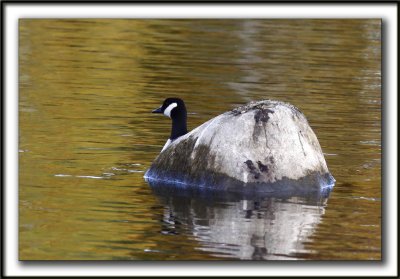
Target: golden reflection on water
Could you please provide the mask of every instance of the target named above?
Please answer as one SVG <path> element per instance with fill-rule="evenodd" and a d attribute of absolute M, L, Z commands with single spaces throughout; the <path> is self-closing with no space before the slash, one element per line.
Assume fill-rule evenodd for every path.
<path fill-rule="evenodd" d="M 381 259 L 381 21 L 376 19 L 348 20 L 121 20 L 68 19 L 62 20 L 20 19 L 19 68 L 19 259 L 24 260 L 61 259 L 149 259 L 187 260 L 211 259 Z M 188 107 L 190 129 L 239 104 L 267 98 L 291 102 L 304 112 L 319 139 L 329 167 L 337 182 L 327 202 L 308 202 L 298 198 L 285 199 L 271 198 L 259 201 L 236 200 L 208 202 L 196 197 L 166 197 L 155 194 L 143 179 L 143 174 L 162 147 L 169 134 L 169 120 L 150 114 L 165 98 L 173 96 L 183 97 Z M 304 230 L 300 232 L 290 230 L 290 226 Z M 233 239 L 219 237 L 232 233 Z"/>

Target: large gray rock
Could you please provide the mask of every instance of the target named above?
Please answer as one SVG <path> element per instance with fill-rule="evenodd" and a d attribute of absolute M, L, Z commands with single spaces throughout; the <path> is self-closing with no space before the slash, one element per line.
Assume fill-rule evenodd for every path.
<path fill-rule="evenodd" d="M 333 186 L 334 180 L 327 167 L 320 145 L 305 116 L 294 106 L 283 102 L 267 100 L 257 102 L 253 102 L 220 115 L 208 121 L 187 134 L 173 141 L 165 150 L 160 153 L 146 173 L 145 178 L 149 181 L 159 181 L 217 189 L 241 191 L 263 191 L 268 192 L 275 191 L 302 190 L 318 190 L 324 187 Z"/>

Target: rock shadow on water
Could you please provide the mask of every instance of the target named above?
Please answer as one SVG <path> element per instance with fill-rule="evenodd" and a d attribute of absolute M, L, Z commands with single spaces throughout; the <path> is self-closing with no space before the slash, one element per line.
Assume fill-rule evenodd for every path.
<path fill-rule="evenodd" d="M 283 191 L 260 192 L 254 191 L 245 192 L 217 190 L 213 188 L 201 187 L 175 183 L 169 183 L 146 179 L 164 207 L 164 213 L 160 225 L 162 234 L 185 235 L 196 240 L 198 244 L 197 250 L 210 254 L 211 258 L 220 259 L 261 260 L 293 260 L 302 259 L 297 256 L 306 250 L 304 243 L 308 241 L 317 228 L 322 219 L 330 192 L 330 188 L 326 188 L 321 191 L 306 192 L 302 191 L 291 192 Z"/>

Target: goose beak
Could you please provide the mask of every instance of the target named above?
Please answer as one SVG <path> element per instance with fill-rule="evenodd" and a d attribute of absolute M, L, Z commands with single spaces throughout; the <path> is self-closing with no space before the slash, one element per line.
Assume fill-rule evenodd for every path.
<path fill-rule="evenodd" d="M 162 108 L 160 105 L 160 107 L 152 111 L 152 113 L 162 113 L 162 109 L 160 108 Z"/>

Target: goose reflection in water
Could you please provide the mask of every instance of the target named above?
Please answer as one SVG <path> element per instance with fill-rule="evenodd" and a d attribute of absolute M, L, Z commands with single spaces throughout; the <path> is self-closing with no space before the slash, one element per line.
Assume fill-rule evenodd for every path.
<path fill-rule="evenodd" d="M 329 191 L 304 195 L 297 193 L 291 195 L 279 193 L 259 195 L 243 195 L 239 193 L 221 193 L 205 191 L 201 189 L 184 189 L 153 183 L 151 185 L 154 192 L 164 205 L 164 213 L 161 233 L 166 234 L 191 234 L 199 244 L 197 249 L 219 258 L 224 257 L 233 259 L 252 260 L 293 260 L 300 259 L 299 253 L 305 250 L 304 244 L 313 234 L 321 220 L 328 200 Z"/>

